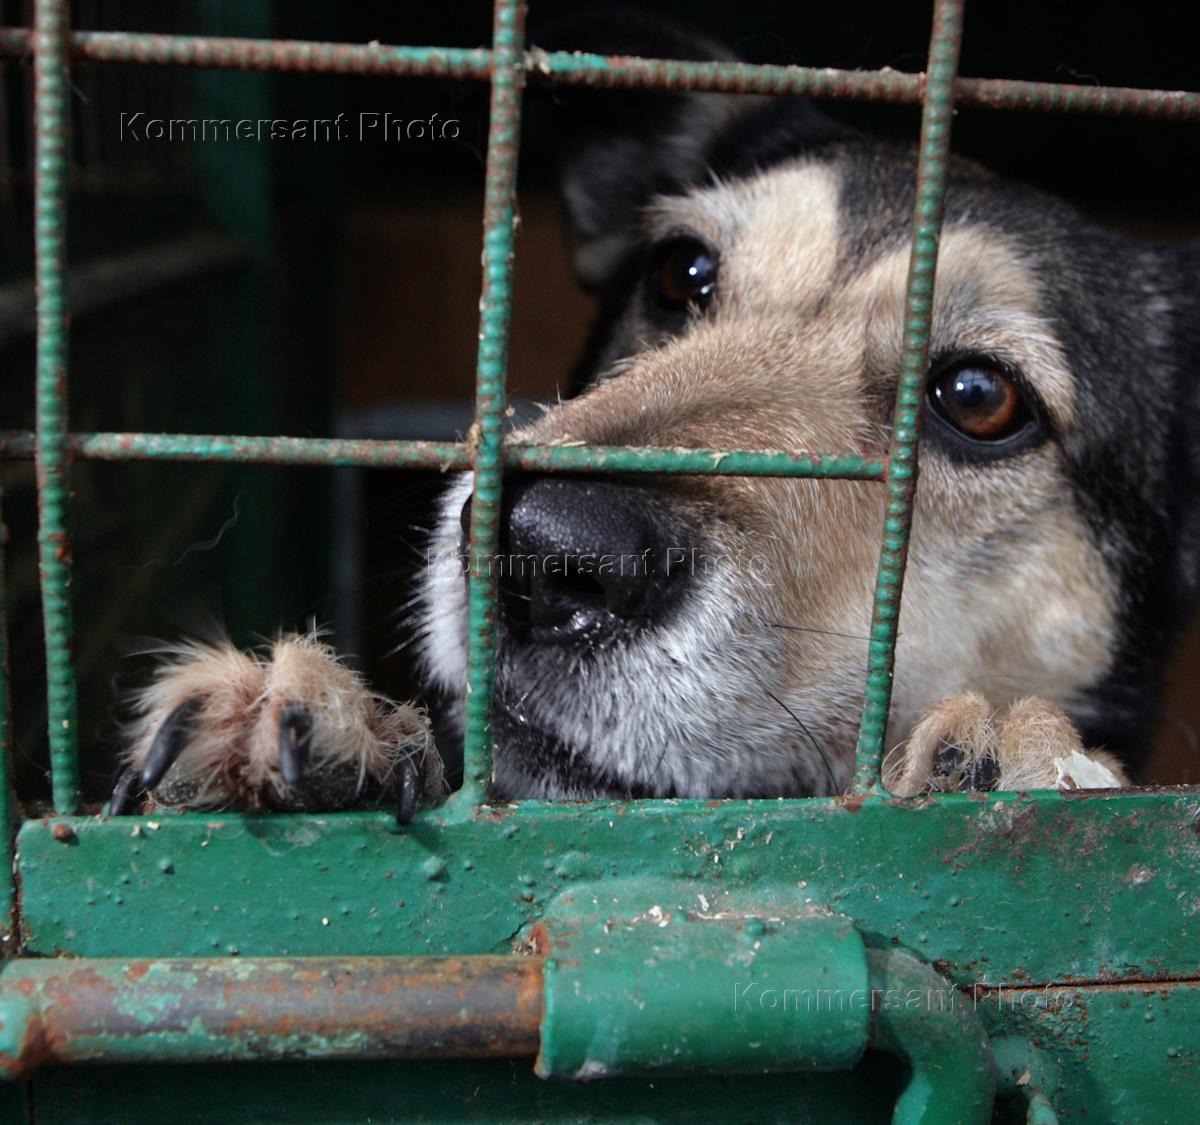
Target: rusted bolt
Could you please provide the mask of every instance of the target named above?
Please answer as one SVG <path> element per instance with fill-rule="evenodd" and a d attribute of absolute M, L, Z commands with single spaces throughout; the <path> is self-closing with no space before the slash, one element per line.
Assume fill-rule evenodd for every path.
<path fill-rule="evenodd" d="M 77 838 L 76 833 L 70 825 L 63 823 L 57 823 L 52 828 L 52 835 L 54 839 L 62 843 L 70 844 L 76 842 Z"/>

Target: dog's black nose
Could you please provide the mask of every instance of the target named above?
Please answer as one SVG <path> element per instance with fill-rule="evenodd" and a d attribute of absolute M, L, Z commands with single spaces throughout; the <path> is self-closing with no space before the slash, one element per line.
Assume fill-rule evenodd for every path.
<path fill-rule="evenodd" d="M 516 479 L 506 487 L 501 519 L 498 557 L 495 564 L 503 611 L 510 626 L 531 629 L 534 639 L 567 641 L 608 634 L 627 624 L 652 622 L 664 612 L 684 568 L 672 567 L 666 529 L 666 507 L 663 498 L 646 489 L 607 482 L 556 477 Z M 465 542 L 470 516 L 470 500 L 462 513 Z"/>

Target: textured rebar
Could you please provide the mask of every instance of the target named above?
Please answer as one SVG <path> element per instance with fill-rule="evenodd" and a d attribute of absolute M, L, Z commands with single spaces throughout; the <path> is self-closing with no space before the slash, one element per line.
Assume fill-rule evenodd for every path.
<path fill-rule="evenodd" d="M 516 226 L 516 182 L 523 74 L 525 0 L 496 0 L 494 8 L 493 61 L 484 199 L 483 269 L 474 417 L 469 443 L 473 448 L 474 482 L 469 532 L 468 633 L 463 786 L 454 797 L 458 808 L 482 802 L 492 771 L 492 705 L 495 674 L 496 576 L 491 561 L 497 550 L 503 469 L 502 444 L 506 398 L 505 389 L 511 316 L 514 245 Z"/>
<path fill-rule="evenodd" d="M 896 640 L 917 476 L 919 419 L 928 366 L 936 268 L 946 189 L 953 105 L 953 92 L 962 34 L 963 0 L 939 0 L 935 3 L 917 167 L 912 244 L 905 303 L 903 345 L 886 482 L 887 506 L 875 591 L 864 708 L 856 753 L 854 787 L 859 793 L 878 784 L 892 696 Z"/>
<path fill-rule="evenodd" d="M 69 476 L 67 371 L 68 363 L 68 303 L 66 276 L 69 108 L 69 75 L 67 46 L 68 0 L 36 0 L 34 47 L 35 131 L 35 241 L 37 300 L 36 439 L 37 482 L 40 518 L 38 540 L 47 669 L 48 730 L 54 807 L 60 813 L 75 812 L 78 799 L 76 692 L 73 652 L 74 640 L 70 595 Z"/>
<path fill-rule="evenodd" d="M 92 62 L 392 76 L 425 76 L 485 80 L 491 75 L 492 52 L 477 49 L 160 35 L 123 32 L 75 32 L 69 39 L 72 58 Z M 670 88 L 920 105 L 925 76 L 886 68 L 871 71 L 707 61 L 664 60 L 570 52 L 545 52 L 534 49 L 524 55 L 523 65 L 529 80 L 596 87 Z M 960 107 L 1192 120 L 1200 120 L 1200 95 L 1194 92 L 976 78 L 956 78 L 953 84 L 954 103 Z M 31 54 L 32 34 L 27 28 L 0 28 L 0 58 L 23 58 Z"/>
<path fill-rule="evenodd" d="M 463 443 L 374 439 L 338 439 L 253 436 L 130 433 L 76 433 L 68 436 L 71 459 L 110 461 L 229 462 L 271 465 L 459 470 L 471 468 L 472 447 Z M 505 468 L 542 471 L 757 476 L 861 480 L 882 480 L 887 460 L 851 455 L 804 454 L 771 450 L 729 450 L 575 445 L 570 446 L 504 443 L 501 451 Z M 32 432 L 0 431 L 0 460 L 32 458 L 35 442 Z"/>

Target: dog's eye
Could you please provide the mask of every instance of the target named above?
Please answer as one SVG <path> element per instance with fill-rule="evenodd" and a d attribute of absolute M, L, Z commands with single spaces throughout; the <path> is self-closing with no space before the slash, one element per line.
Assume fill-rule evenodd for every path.
<path fill-rule="evenodd" d="M 933 407 L 953 428 L 974 441 L 991 443 L 1005 441 L 1024 429 L 1031 422 L 1031 413 L 1014 381 L 1001 371 L 979 364 L 969 364 L 950 369 L 935 378 L 930 385 L 929 394 Z"/>
<path fill-rule="evenodd" d="M 657 247 L 652 256 L 648 278 L 652 300 L 661 311 L 674 314 L 685 313 L 691 305 L 703 311 L 711 302 L 717 286 L 717 261 L 715 255 L 702 243 L 695 239 L 683 237 L 670 240 Z"/>

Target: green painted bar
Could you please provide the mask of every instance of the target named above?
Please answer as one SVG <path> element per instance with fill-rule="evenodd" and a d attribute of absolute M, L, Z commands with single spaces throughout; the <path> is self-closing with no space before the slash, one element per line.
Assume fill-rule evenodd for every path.
<path fill-rule="evenodd" d="M 918 468 L 918 431 L 929 357 L 935 276 L 946 185 L 953 106 L 953 89 L 962 35 L 963 0 L 939 0 L 935 5 L 918 158 L 912 246 L 905 304 L 903 345 L 886 482 L 888 497 L 875 593 L 864 707 L 856 753 L 854 791 L 863 793 L 879 783 L 891 702 L 897 632 Z"/>
<path fill-rule="evenodd" d="M 78 433 L 69 435 L 70 454 L 75 459 L 109 461 L 236 462 L 261 464 L 383 468 L 409 467 L 463 470 L 471 468 L 470 447 L 462 443 L 368 439 L 335 439 L 217 435 L 119 433 Z M 507 443 L 502 446 L 504 467 L 532 471 L 576 471 L 765 476 L 865 480 L 882 480 L 886 469 L 885 460 L 854 455 L 804 454 L 770 450 L 762 451 L 634 447 L 528 445 Z M 35 438 L 29 432 L 0 432 L 0 460 L 32 458 Z"/>
<path fill-rule="evenodd" d="M 486 80 L 491 70 L 491 52 L 482 48 L 452 48 L 158 35 L 126 32 L 75 32 L 70 38 L 72 57 L 89 62 L 395 76 L 431 76 Z M 687 62 L 532 50 L 525 55 L 524 65 L 528 80 L 599 87 L 677 88 L 920 105 L 923 76 L 891 70 L 866 71 L 705 61 Z M 1195 92 L 957 77 L 954 84 L 955 103 L 961 107 L 1154 118 L 1200 121 L 1200 95 Z M 31 52 L 32 33 L 25 28 L 1 28 L 0 60 L 28 58 Z"/>
<path fill-rule="evenodd" d="M 67 50 L 68 0 L 36 0 L 34 47 L 35 131 L 35 238 L 37 297 L 36 451 L 39 518 L 38 545 L 47 667 L 48 730 L 54 806 L 58 812 L 73 812 L 77 806 L 79 789 L 73 619 L 70 595 L 71 559 L 69 527 L 68 372 L 69 316 L 66 271 L 69 115 L 70 82 Z"/>
<path fill-rule="evenodd" d="M 474 421 L 468 443 L 473 449 L 474 480 L 469 532 L 467 684 L 463 785 L 453 799 L 457 808 L 467 809 L 483 800 L 492 771 L 492 704 L 494 687 L 496 578 L 491 561 L 497 553 L 503 468 L 502 453 L 516 221 L 516 182 L 522 89 L 525 6 L 523 0 L 495 0 L 492 83 L 484 197 L 483 279 L 482 287 Z"/>
<path fill-rule="evenodd" d="M 19 1081 L 41 1066 L 69 1063 L 144 1064 L 354 1059 L 521 1058 L 538 1051 L 539 1076 L 589 1078 L 647 1074 L 850 1070 L 869 1043 L 907 1059 L 913 1071 L 892 1120 L 902 1125 L 987 1122 L 995 1090 L 995 1068 L 978 1017 L 968 1005 L 945 1006 L 949 982 L 899 950 L 868 951 L 847 918 L 811 913 L 799 917 L 728 924 L 714 919 L 618 926 L 590 925 L 586 942 L 566 925 L 548 925 L 555 956 L 384 957 L 115 960 L 17 959 L 0 971 L 0 1076 Z M 834 1000 L 800 1014 L 748 1001 L 747 996 L 799 994 L 804 990 Z M 899 988 L 926 1002 L 895 1010 L 872 1000 Z"/>
<path fill-rule="evenodd" d="M 526 470 L 623 472 L 786 477 L 861 480 L 882 480 L 886 470 L 885 460 L 854 455 L 810 455 L 780 451 L 698 450 L 587 446 L 517 446 L 505 448 L 505 465 Z"/>

